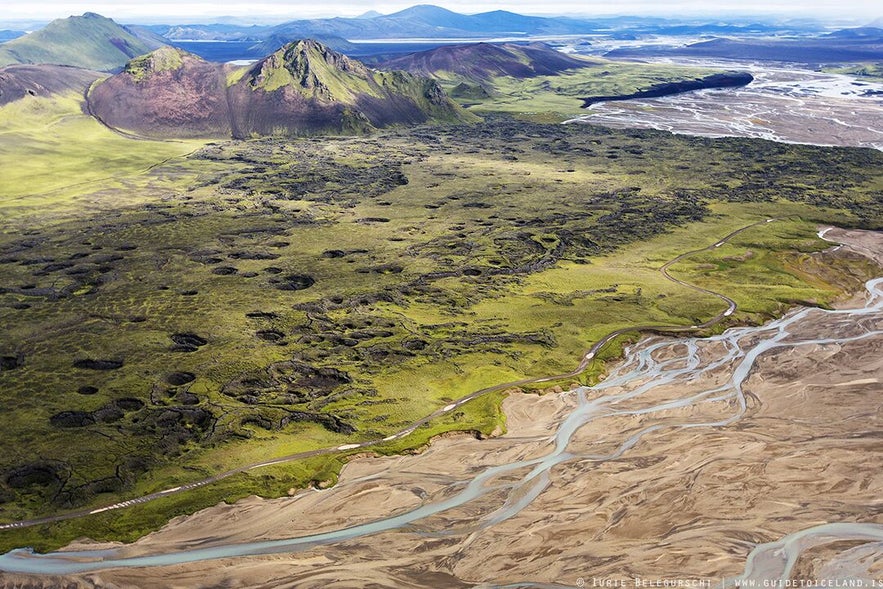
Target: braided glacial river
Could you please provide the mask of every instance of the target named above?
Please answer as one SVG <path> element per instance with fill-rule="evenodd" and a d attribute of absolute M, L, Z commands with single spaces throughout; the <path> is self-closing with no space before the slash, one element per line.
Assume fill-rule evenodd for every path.
<path fill-rule="evenodd" d="M 870 147 L 883 150 L 883 83 L 873 80 L 764 63 L 706 60 L 674 60 L 673 63 L 749 71 L 756 80 L 742 88 L 705 90 L 652 99 L 642 99 L 594 104 L 585 114 L 568 122 L 583 122 L 621 128 L 650 128 L 686 134 L 716 137 L 726 136 L 753 137 L 791 143 Z"/>
<path fill-rule="evenodd" d="M 810 571 L 815 579 L 871 579 L 883 577 L 883 540 L 879 440 L 883 426 L 879 402 L 883 340 L 883 277 L 867 282 L 865 306 L 832 310 L 801 308 L 763 326 L 734 328 L 709 338 L 648 337 L 627 350 L 624 360 L 598 385 L 545 396 L 513 394 L 505 406 L 511 424 L 506 435 L 486 440 L 446 437 L 420 455 L 356 459 L 346 467 L 337 486 L 277 500 L 254 499 L 184 517 L 133 545 L 91 548 L 83 544 L 43 556 L 22 548 L 0 556 L 0 572 L 80 577 L 95 570 L 122 586 L 148 586 L 146 579 L 177 579 L 177 586 L 212 586 L 247 570 L 255 586 L 446 586 L 547 587 L 590 586 L 594 574 L 609 578 L 701 576 L 727 588 L 752 580 L 787 580 Z"/>

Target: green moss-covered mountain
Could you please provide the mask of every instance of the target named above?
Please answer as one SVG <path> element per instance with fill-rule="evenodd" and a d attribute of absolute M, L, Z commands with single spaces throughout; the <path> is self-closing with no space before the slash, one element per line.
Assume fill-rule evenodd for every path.
<path fill-rule="evenodd" d="M 47 64 L 72 66 L 101 71 L 117 71 L 131 58 L 149 52 L 163 45 L 161 38 L 134 32 L 110 19 L 94 13 L 87 13 L 83 15 L 55 20 L 44 28 L 0 46 L 0 66 L 15 64 Z"/>
<path fill-rule="evenodd" d="M 170 137 L 248 137 L 258 135 L 303 135 L 319 133 L 354 133 L 392 125 L 466 121 L 475 118 L 456 105 L 434 81 L 398 71 L 375 71 L 314 41 L 306 40 L 290 44 L 252 65 L 238 69 L 208 62 L 184 51 L 166 47 L 130 61 L 122 72 L 96 85 L 89 97 L 90 110 L 105 123 L 113 127 L 149 136 Z"/>

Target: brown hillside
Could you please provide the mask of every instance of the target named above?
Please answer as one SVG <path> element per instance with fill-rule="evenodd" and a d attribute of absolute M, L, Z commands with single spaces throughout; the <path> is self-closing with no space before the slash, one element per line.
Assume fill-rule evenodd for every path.
<path fill-rule="evenodd" d="M 166 47 L 129 62 L 124 71 L 97 85 L 89 95 L 89 105 L 94 115 L 111 127 L 160 137 L 218 137 L 231 135 L 230 116 L 226 97 L 225 78 L 220 65 L 207 62 L 192 54 L 174 48 Z"/>
<path fill-rule="evenodd" d="M 52 95 L 68 92 L 84 93 L 89 86 L 97 79 L 103 75 L 97 72 L 73 67 L 50 65 L 11 65 L 0 70 L 0 106 L 30 96 L 48 97 Z"/>

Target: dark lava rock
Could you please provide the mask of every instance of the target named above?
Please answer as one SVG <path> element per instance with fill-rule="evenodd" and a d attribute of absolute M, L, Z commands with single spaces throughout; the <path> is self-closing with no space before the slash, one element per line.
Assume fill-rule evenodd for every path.
<path fill-rule="evenodd" d="M 6 475 L 6 482 L 11 488 L 19 489 L 31 486 L 45 486 L 54 484 L 60 482 L 61 477 L 57 467 L 49 464 L 42 464 L 41 463 L 24 465 L 13 469 Z"/>
<path fill-rule="evenodd" d="M 229 266 L 220 266 L 212 269 L 212 274 L 219 275 L 233 275 L 237 274 L 238 270 L 237 268 Z"/>
<path fill-rule="evenodd" d="M 284 339 L 284 334 L 278 331 L 274 330 L 262 330 L 257 332 L 256 331 L 256 336 L 261 339 L 265 341 L 272 342 L 278 342 Z"/>
<path fill-rule="evenodd" d="M 60 262 L 56 263 L 50 263 L 45 266 L 40 270 L 33 273 L 35 275 L 43 275 L 58 271 L 67 269 L 72 267 L 75 265 L 71 262 Z"/>
<path fill-rule="evenodd" d="M 153 416 L 156 424 L 163 428 L 171 428 L 175 426 L 194 426 L 199 429 L 204 430 L 211 426 L 214 420 L 213 414 L 205 409 L 188 407 L 171 407 L 171 408 L 160 410 Z"/>
<path fill-rule="evenodd" d="M 332 389 L 343 384 L 350 384 L 352 380 L 348 373 L 334 368 L 326 367 L 316 367 L 306 363 L 292 360 L 286 363 L 282 363 L 277 365 L 292 377 L 294 385 L 300 388 L 316 389 L 320 390 L 325 389 Z"/>
<path fill-rule="evenodd" d="M 124 417 L 124 412 L 112 403 L 111 403 L 91 413 L 95 421 L 103 423 L 112 423 L 118 421 Z"/>
<path fill-rule="evenodd" d="M 189 333 L 179 333 L 169 336 L 177 345 L 172 347 L 172 351 L 193 352 L 207 344 L 207 340 L 197 335 Z"/>
<path fill-rule="evenodd" d="M 340 258 L 346 256 L 346 252 L 339 250 L 327 250 L 321 254 L 323 258 Z"/>
<path fill-rule="evenodd" d="M 240 424 L 242 426 L 253 425 L 266 430 L 271 430 L 275 429 L 273 423 L 269 418 L 259 415 L 247 415 L 241 419 Z"/>
<path fill-rule="evenodd" d="M 424 349 L 428 346 L 428 342 L 418 339 L 411 339 L 403 341 L 402 345 L 406 350 L 413 351 L 419 351 Z"/>
<path fill-rule="evenodd" d="M 347 435 L 354 433 L 357 428 L 339 418 L 338 416 L 330 414 L 294 411 L 280 421 L 280 425 L 283 427 L 292 422 L 307 421 L 314 422 L 335 433 Z"/>
<path fill-rule="evenodd" d="M 583 98 L 583 108 L 587 108 L 593 104 L 600 102 L 619 101 L 642 98 L 653 98 L 666 96 L 703 89 L 741 87 L 749 84 L 754 80 L 753 76 L 746 72 L 731 72 L 725 73 L 713 74 L 697 80 L 690 80 L 675 82 L 664 82 L 658 83 L 645 90 L 641 90 L 633 93 L 614 96 L 594 96 Z"/>
<path fill-rule="evenodd" d="M 78 388 L 77 393 L 84 395 L 91 395 L 95 394 L 100 391 L 98 388 L 93 386 L 86 385 Z"/>
<path fill-rule="evenodd" d="M 121 368 L 123 365 L 123 361 L 113 360 L 80 359 L 75 361 L 73 365 L 76 368 L 102 371 L 115 370 Z"/>
<path fill-rule="evenodd" d="M 285 277 L 283 282 L 277 286 L 278 289 L 283 290 L 297 291 L 306 289 L 315 284 L 315 280 L 309 275 L 292 274 Z"/>
<path fill-rule="evenodd" d="M 235 252 L 228 255 L 228 257 L 232 259 L 243 260 L 274 260 L 282 257 L 278 254 L 262 252 Z"/>
<path fill-rule="evenodd" d="M 180 391 L 175 397 L 177 401 L 183 405 L 190 406 L 199 404 L 200 400 L 198 396 L 192 393 L 185 391 Z"/>
<path fill-rule="evenodd" d="M 173 386 L 180 386 L 194 381 L 196 377 L 193 373 L 187 372 L 173 372 L 166 377 L 166 382 Z"/>
<path fill-rule="evenodd" d="M 65 428 L 72 428 L 85 427 L 95 423 L 95 419 L 92 414 L 84 411 L 63 411 L 50 417 L 50 422 L 53 426 Z"/>
<path fill-rule="evenodd" d="M 4 356 L 0 357 L 0 369 L 5 371 L 12 370 L 16 369 L 20 367 L 24 364 L 24 358 L 23 354 L 18 356 Z"/>
<path fill-rule="evenodd" d="M 135 398 L 121 398 L 114 401 L 113 400 L 113 404 L 121 409 L 126 412 L 137 411 L 143 408 L 145 404 L 142 400 Z"/>
<path fill-rule="evenodd" d="M 278 314 L 271 312 L 266 312 L 256 311 L 252 312 L 246 313 L 246 317 L 253 319 L 274 319 L 278 318 Z"/>

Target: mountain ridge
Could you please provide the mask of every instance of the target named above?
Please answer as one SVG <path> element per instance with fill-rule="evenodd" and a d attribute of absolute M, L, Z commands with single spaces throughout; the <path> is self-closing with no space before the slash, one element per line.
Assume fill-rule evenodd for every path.
<path fill-rule="evenodd" d="M 499 76 L 509 76 L 520 78 L 559 74 L 564 71 L 597 66 L 593 62 L 562 53 L 543 43 L 520 44 L 512 43 L 481 43 L 448 45 L 382 62 L 378 67 L 403 70 L 415 74 L 448 81 L 459 81 L 469 83 L 483 83 Z"/>
<path fill-rule="evenodd" d="M 275 26 L 269 34 L 287 40 L 308 37 L 340 37 L 351 41 L 359 39 L 389 39 L 401 37 L 443 38 L 448 37 L 478 38 L 493 34 L 532 35 L 541 34 L 575 34 L 589 32 L 592 28 L 588 23 L 568 18 L 526 16 L 511 12 L 499 10 L 467 15 L 429 4 L 419 4 L 391 14 L 366 17 L 294 20 Z"/>
<path fill-rule="evenodd" d="M 116 71 L 130 59 L 158 48 L 164 44 L 160 39 L 120 25 L 113 20 L 91 12 L 53 21 L 44 28 L 0 45 L 0 67 L 17 63 L 65 65 L 101 71 Z"/>
<path fill-rule="evenodd" d="M 163 48 L 130 61 L 122 72 L 95 85 L 88 97 L 90 111 L 107 126 L 148 136 L 171 137 L 224 137 L 245 138 L 255 135 L 306 135 L 320 133 L 356 133 L 397 124 L 415 124 L 429 122 L 462 122 L 475 119 L 451 100 L 436 82 L 407 73 L 374 70 L 313 40 L 302 40 L 287 45 L 254 64 L 238 68 L 209 62 L 180 49 Z"/>

